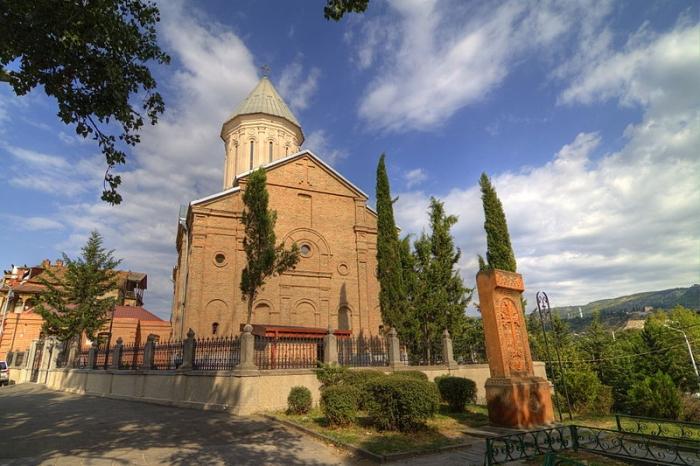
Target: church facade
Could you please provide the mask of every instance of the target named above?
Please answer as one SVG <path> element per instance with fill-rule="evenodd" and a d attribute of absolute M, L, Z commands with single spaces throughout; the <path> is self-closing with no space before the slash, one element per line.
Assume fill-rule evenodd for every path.
<path fill-rule="evenodd" d="M 181 210 L 176 242 L 178 261 L 173 271 L 174 290 L 171 320 L 174 338 L 183 338 L 191 327 L 199 337 L 238 334 L 247 314 L 246 303 L 239 288 L 241 273 L 247 262 L 243 248 L 244 229 L 240 218 L 243 210 L 242 195 L 250 172 L 260 167 L 266 169 L 269 208 L 277 212 L 276 237 L 289 247 L 295 241 L 300 248 L 301 258 L 295 269 L 268 280 L 253 306 L 252 324 L 278 328 L 335 329 L 376 334 L 381 324 L 376 273 L 376 213 L 367 206 L 368 196 L 311 151 L 299 149 L 305 140 L 301 126 L 267 77 L 263 77 L 256 87 L 223 125 L 221 133 L 225 148 L 222 191 L 191 202 Z"/>

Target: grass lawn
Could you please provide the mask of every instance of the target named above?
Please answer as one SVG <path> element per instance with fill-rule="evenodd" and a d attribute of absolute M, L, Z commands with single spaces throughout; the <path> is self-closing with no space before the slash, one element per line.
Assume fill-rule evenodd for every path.
<path fill-rule="evenodd" d="M 428 451 L 445 446 L 463 443 L 468 440 L 465 436 L 465 432 L 470 427 L 477 427 L 487 425 L 488 419 L 486 408 L 482 406 L 470 405 L 467 412 L 459 413 L 449 413 L 446 406 L 442 405 L 439 413 L 432 419 L 428 421 L 425 429 L 417 432 L 407 433 L 388 431 L 379 431 L 371 425 L 368 418 L 362 412 L 356 424 L 345 427 L 330 427 L 319 408 L 314 409 L 306 415 L 289 415 L 283 412 L 274 413 L 278 418 L 292 421 L 312 430 L 323 434 L 337 441 L 363 448 L 377 454 L 383 454 L 412 451 Z"/>

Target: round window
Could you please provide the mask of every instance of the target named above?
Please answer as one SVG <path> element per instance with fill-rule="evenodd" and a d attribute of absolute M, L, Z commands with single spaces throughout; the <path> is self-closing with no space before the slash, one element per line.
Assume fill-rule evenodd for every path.
<path fill-rule="evenodd" d="M 311 255 L 311 247 L 307 244 L 303 244 L 300 248 L 300 252 L 303 257 L 307 257 Z"/>
<path fill-rule="evenodd" d="M 226 256 L 222 253 L 217 253 L 214 258 L 215 261 L 217 265 L 224 265 L 224 264 L 226 260 Z"/>

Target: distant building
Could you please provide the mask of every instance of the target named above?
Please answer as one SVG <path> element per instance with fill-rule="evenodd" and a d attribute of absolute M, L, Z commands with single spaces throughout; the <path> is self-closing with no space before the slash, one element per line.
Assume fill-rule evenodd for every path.
<path fill-rule="evenodd" d="M 51 277 L 45 272 L 49 270 L 59 279 L 65 272 L 65 267 L 61 259 L 52 264 L 48 259 L 37 266 L 12 267 L 10 271 L 5 271 L 0 287 L 0 359 L 4 358 L 9 351 L 22 351 L 28 348 L 32 341 L 40 337 L 43 320 L 34 310 L 37 295 L 46 288 L 40 281 Z M 125 343 L 138 342 L 151 333 L 167 338 L 171 332 L 169 322 L 163 320 L 143 308 L 143 296 L 147 286 L 147 277 L 145 273 L 126 271 L 117 271 L 118 287 L 112 295 L 117 298 L 112 325 L 112 343 L 121 336 Z"/>
<path fill-rule="evenodd" d="M 270 208 L 277 212 L 276 238 L 289 246 L 296 241 L 302 256 L 296 268 L 268 281 L 255 301 L 252 323 L 268 332 L 325 332 L 328 327 L 353 333 L 377 333 L 381 324 L 378 297 L 379 287 L 376 275 L 377 214 L 367 206 L 368 195 L 313 153 L 300 148 L 305 139 L 301 126 L 267 77 L 263 77 L 250 94 L 224 123 L 220 134 L 225 146 L 222 191 L 191 202 L 181 210 L 176 243 L 178 261 L 173 271 L 173 303 L 171 320 L 175 338 L 183 338 L 190 327 L 201 337 L 238 334 L 247 316 L 247 309 L 239 288 L 241 273 L 247 263 L 243 247 L 244 229 L 241 219 L 243 208 L 242 196 L 250 173 L 261 166 L 266 171 Z"/>

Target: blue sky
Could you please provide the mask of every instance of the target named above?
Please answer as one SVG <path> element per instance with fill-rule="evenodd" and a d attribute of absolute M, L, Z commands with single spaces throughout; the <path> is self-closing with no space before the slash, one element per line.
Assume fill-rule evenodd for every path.
<path fill-rule="evenodd" d="M 398 220 L 404 232 L 416 234 L 426 228 L 426 208 L 431 195 L 445 200 L 447 211 L 460 217 L 453 233 L 463 253 L 460 269 L 471 287 L 476 270 L 476 254 L 484 253 L 483 215 L 476 183 L 482 170 L 492 177 L 506 210 L 519 267 L 531 295 L 540 288 L 548 291 L 553 305 L 581 304 L 596 298 L 700 283 L 700 33 L 698 3 L 693 1 L 561 2 L 371 1 L 368 12 L 333 23 L 322 18 L 323 1 L 164 2 L 158 40 L 173 58 L 172 65 L 153 68 L 168 109 L 158 126 L 147 128 L 122 171 L 124 203 L 114 208 L 99 201 L 104 164 L 94 144 L 76 137 L 73 129 L 56 120 L 56 104 L 39 90 L 19 99 L 0 85 L 0 221 L 0 264 L 37 264 L 43 259 L 76 254 L 91 229 L 97 228 L 126 268 L 149 273 L 146 307 L 168 319 L 171 295 L 170 274 L 176 258 L 174 239 L 179 205 L 220 190 L 224 151 L 219 135 L 221 124 L 258 81 L 260 65 L 270 65 L 272 80 L 304 126 L 306 145 L 368 193 L 373 193 L 377 157 L 386 152 Z"/>

